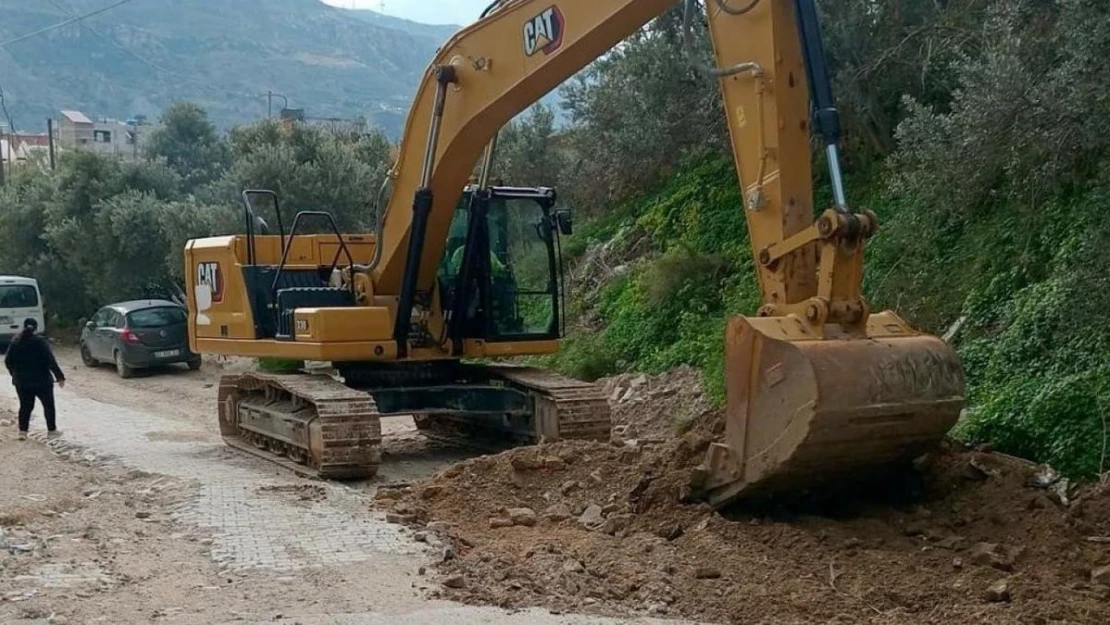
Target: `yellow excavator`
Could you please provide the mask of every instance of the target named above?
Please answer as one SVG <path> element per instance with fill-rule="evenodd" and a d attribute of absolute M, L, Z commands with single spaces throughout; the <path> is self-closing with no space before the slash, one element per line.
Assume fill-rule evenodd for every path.
<path fill-rule="evenodd" d="M 189 240 L 185 252 L 191 348 L 200 353 L 327 362 L 331 375 L 251 373 L 223 377 L 219 390 L 219 425 L 226 443 L 311 475 L 338 479 L 370 477 L 380 464 L 381 417 L 410 414 L 427 436 L 521 443 L 575 439 L 609 439 L 611 413 L 599 387 L 532 367 L 497 364 L 507 357 L 553 353 L 564 331 L 564 287 L 560 242 L 573 228 L 569 212 L 557 206 L 555 190 L 490 185 L 499 128 L 557 86 L 675 4 L 675 0 L 500 0 L 440 48 L 418 88 L 394 165 L 380 194 L 374 233 L 342 233 L 326 211 L 300 211 L 286 229 L 275 194 L 267 191 L 244 191 L 245 234 Z M 917 332 L 893 312 L 872 312 L 861 294 L 864 242 L 877 231 L 876 216 L 850 206 L 841 176 L 838 125 L 814 0 L 704 0 L 716 64 L 702 69 L 720 83 L 743 200 L 764 303 L 755 316 L 731 318 L 726 330 L 727 426 L 693 477 L 699 493 L 716 506 L 756 492 L 805 487 L 868 473 L 921 454 L 937 443 L 956 421 L 964 403 L 964 378 L 956 354 L 944 341 Z M 818 213 L 813 208 L 811 142 L 820 137 L 828 163 L 835 205 Z M 264 222 L 263 210 L 276 212 L 276 234 Z M 688 20 L 701 7 L 685 0 Z"/>

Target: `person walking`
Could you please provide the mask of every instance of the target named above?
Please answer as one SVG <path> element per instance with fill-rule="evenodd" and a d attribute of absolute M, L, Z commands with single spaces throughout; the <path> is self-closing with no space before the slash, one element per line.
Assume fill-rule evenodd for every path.
<path fill-rule="evenodd" d="M 37 398 L 42 405 L 48 431 L 47 438 L 55 438 L 61 434 L 56 428 L 56 414 L 53 387 L 55 381 L 61 389 L 65 384 L 65 376 L 58 364 L 47 340 L 35 333 L 38 326 L 36 319 L 28 318 L 24 322 L 20 333 L 9 346 L 5 359 L 5 365 L 11 375 L 19 400 L 18 424 L 19 428 L 19 440 L 26 440 L 32 412 Z"/>

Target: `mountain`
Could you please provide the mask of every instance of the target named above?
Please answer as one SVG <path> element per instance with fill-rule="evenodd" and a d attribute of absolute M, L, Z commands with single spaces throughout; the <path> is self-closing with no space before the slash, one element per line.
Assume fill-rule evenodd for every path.
<path fill-rule="evenodd" d="M 383 14 L 372 10 L 360 9 L 348 9 L 348 14 L 356 18 L 381 27 L 394 29 L 403 31 L 419 37 L 430 37 L 442 43 L 463 27 L 459 25 L 436 25 L 424 24 Z"/>
<path fill-rule="evenodd" d="M 398 136 L 418 80 L 440 44 L 455 30 L 451 27 L 423 25 L 374 13 L 334 8 L 315 0 L 134 0 L 77 23 L 73 23 L 0 47 L 0 86 L 17 131 L 42 131 L 46 118 L 65 108 L 78 109 L 93 117 L 127 118 L 139 113 L 153 119 L 173 100 L 191 100 L 203 106 L 219 126 L 248 122 L 267 115 L 267 90 L 285 96 L 290 108 L 304 108 L 308 117 L 364 118 Z M 0 41 L 6 41 L 111 4 L 108 0 L 0 0 Z M 285 102 L 280 96 L 273 97 L 274 115 Z"/>

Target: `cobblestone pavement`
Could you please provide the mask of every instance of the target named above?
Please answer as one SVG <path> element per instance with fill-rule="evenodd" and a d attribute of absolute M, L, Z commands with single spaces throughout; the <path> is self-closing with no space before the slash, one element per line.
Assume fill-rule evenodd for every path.
<path fill-rule="evenodd" d="M 128 468 L 194 485 L 171 512 L 175 522 L 188 529 L 206 531 L 211 537 L 210 556 L 221 574 L 253 577 L 293 581 L 297 576 L 320 573 L 364 577 L 380 594 L 368 604 L 375 610 L 285 619 L 259 616 L 258 623 L 317 625 L 437 624 L 446 622 L 483 624 L 532 623 L 539 625 L 605 625 L 619 623 L 663 623 L 657 620 L 616 620 L 533 611 L 510 613 L 492 608 L 475 608 L 422 599 L 403 578 L 427 561 L 429 546 L 412 540 L 405 528 L 386 523 L 382 514 L 373 510 L 364 491 L 338 484 L 301 479 L 272 464 L 228 449 L 214 430 L 157 415 L 156 404 L 149 413 L 95 401 L 68 389 L 57 391 L 62 438 L 48 443 L 60 452 L 95 462 L 118 463 Z M 43 577 L 98 578 L 98 570 L 39 571 Z M 16 410 L 16 393 L 6 379 L 0 382 L 0 407 Z M 38 409 L 32 424 L 32 439 L 45 440 L 41 413 Z M 235 623 L 251 622 L 242 616 Z"/>
<path fill-rule="evenodd" d="M 311 482 L 327 489 L 326 500 L 303 506 L 266 494 L 268 489 L 307 484 L 307 480 L 282 472 L 279 467 L 228 450 L 216 433 L 198 431 L 191 425 L 79 397 L 63 390 L 59 392 L 59 426 L 67 440 L 77 441 L 92 453 L 112 458 L 134 469 L 198 482 L 197 494 L 178 508 L 174 516 L 182 522 L 213 530 L 212 558 L 222 566 L 234 570 L 265 569 L 277 571 L 361 562 L 383 554 L 416 554 L 420 551 L 399 526 L 386 523 L 382 514 L 371 511 L 363 495 L 339 484 Z M 2 390 L 15 409 L 15 391 L 6 383 Z"/>

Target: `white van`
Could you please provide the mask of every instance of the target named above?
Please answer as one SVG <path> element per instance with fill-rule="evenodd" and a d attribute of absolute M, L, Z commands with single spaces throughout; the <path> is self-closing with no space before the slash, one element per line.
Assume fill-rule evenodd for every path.
<path fill-rule="evenodd" d="M 39 333 L 43 333 L 45 329 L 45 317 L 41 294 L 36 280 L 31 278 L 0 275 L 0 346 L 7 345 L 21 330 L 25 319 L 32 318 L 38 322 Z"/>

